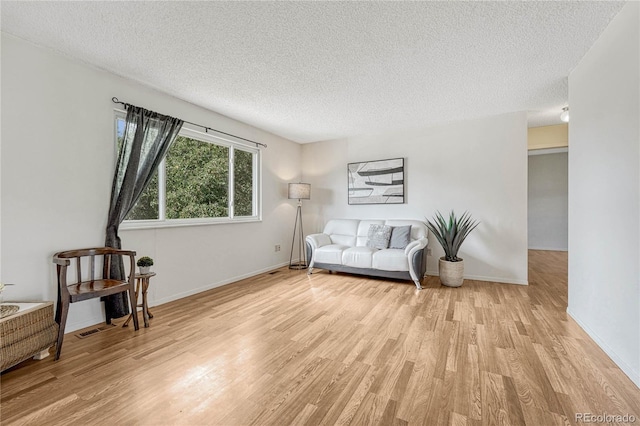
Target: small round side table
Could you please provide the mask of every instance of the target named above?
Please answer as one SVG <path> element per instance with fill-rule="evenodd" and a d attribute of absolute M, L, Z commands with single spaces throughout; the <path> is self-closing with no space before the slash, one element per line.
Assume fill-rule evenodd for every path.
<path fill-rule="evenodd" d="M 149 285 L 150 278 L 156 275 L 155 271 L 144 274 L 135 274 L 136 283 L 135 296 L 137 301 L 141 292 L 142 294 L 142 304 L 137 305 L 136 307 L 142 307 L 143 316 L 144 320 L 144 326 L 148 328 L 149 326 L 149 319 L 153 318 L 153 314 L 149 311 L 147 301 L 147 292 Z M 138 313 L 134 311 L 125 322 L 122 327 L 127 327 L 129 323 L 132 319 L 134 314 Z"/>

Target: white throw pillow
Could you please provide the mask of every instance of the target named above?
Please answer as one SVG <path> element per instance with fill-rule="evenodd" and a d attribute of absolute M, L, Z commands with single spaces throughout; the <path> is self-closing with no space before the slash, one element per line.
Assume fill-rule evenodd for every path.
<path fill-rule="evenodd" d="M 367 247 L 377 249 L 387 249 L 391 235 L 392 227 L 387 225 L 381 225 L 373 224 L 369 226 L 368 235 L 368 239 L 366 245 Z"/>

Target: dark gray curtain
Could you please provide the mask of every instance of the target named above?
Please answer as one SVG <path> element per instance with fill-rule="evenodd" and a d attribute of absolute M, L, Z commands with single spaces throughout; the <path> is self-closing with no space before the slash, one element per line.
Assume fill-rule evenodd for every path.
<path fill-rule="evenodd" d="M 183 124 L 181 120 L 149 111 L 139 107 L 128 105 L 127 109 L 126 124 L 123 141 L 119 154 L 113 181 L 106 233 L 105 247 L 122 248 L 118 231 L 120 223 L 124 220 L 142 194 L 169 148 L 177 136 Z M 126 293 L 105 297 L 106 320 L 109 324 L 112 318 L 118 318 L 130 313 Z M 125 279 L 124 263 L 120 260 L 111 264 L 111 278 Z"/>

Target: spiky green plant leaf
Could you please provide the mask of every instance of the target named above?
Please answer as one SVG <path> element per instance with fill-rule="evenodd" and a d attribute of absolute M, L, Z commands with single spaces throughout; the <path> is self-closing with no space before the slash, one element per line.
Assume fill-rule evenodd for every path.
<path fill-rule="evenodd" d="M 453 210 L 449 213 L 448 222 L 438 210 L 436 212 L 432 221 L 427 219 L 427 227 L 436 238 L 443 248 L 445 252 L 445 260 L 454 262 L 462 260 L 457 257 L 460 247 L 470 232 L 478 226 L 479 222 L 473 220 L 469 212 L 465 211 L 458 219 Z"/>

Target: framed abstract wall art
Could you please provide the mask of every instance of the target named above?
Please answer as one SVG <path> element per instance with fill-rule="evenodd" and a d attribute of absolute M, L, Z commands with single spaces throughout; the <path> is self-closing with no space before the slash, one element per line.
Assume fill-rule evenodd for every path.
<path fill-rule="evenodd" d="M 348 204 L 352 205 L 361 204 L 400 204 L 404 203 L 405 196 L 404 191 L 404 158 L 397 158 L 395 159 L 350 163 L 348 165 Z"/>

